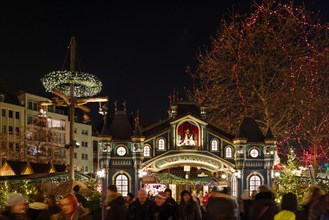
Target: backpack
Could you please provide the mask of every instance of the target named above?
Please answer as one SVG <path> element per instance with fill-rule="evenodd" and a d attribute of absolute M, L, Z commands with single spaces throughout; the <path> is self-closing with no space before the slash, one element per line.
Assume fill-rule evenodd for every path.
<path fill-rule="evenodd" d="M 296 220 L 296 216 L 294 212 L 286 210 L 283 210 L 281 211 L 274 216 L 274 220 Z"/>

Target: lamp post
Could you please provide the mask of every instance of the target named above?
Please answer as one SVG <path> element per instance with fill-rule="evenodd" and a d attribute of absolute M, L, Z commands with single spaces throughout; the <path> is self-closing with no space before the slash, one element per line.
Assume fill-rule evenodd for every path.
<path fill-rule="evenodd" d="M 46 91 L 51 92 L 57 96 L 50 100 L 44 101 L 39 103 L 39 105 L 44 106 L 52 105 L 59 106 L 63 106 L 68 107 L 69 111 L 70 129 L 69 137 L 70 157 L 69 161 L 70 169 L 70 181 L 73 186 L 74 174 L 74 126 L 75 108 L 79 108 L 85 112 L 90 112 L 90 109 L 84 105 L 90 102 L 104 102 L 109 101 L 107 97 L 90 97 L 97 94 L 101 91 L 102 83 L 98 79 L 98 78 L 91 74 L 77 71 L 75 69 L 75 60 L 76 42 L 75 37 L 72 37 L 69 45 L 70 51 L 70 70 L 58 71 L 54 71 L 47 74 L 41 80 L 43 85 L 46 89 Z"/>
<path fill-rule="evenodd" d="M 105 174 L 105 170 L 103 169 L 98 171 L 97 172 L 97 176 L 100 178 L 101 182 L 101 205 L 102 211 L 101 216 L 101 220 L 104 220 L 105 216 L 105 208 L 104 204 L 103 204 L 106 197 L 105 192 L 105 186 L 104 182 Z"/>

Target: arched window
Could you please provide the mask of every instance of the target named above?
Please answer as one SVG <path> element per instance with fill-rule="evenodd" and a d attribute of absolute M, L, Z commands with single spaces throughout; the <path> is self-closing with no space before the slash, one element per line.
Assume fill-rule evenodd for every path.
<path fill-rule="evenodd" d="M 143 149 L 144 154 L 144 157 L 150 157 L 151 156 L 150 153 L 150 146 L 144 146 L 144 151 Z"/>
<path fill-rule="evenodd" d="M 127 176 L 123 174 L 119 174 L 115 179 L 115 184 L 117 188 L 118 192 L 122 194 L 122 196 L 127 196 L 129 189 L 128 181 L 128 177 Z"/>
<path fill-rule="evenodd" d="M 249 191 L 251 194 L 253 190 L 257 190 L 257 189 L 261 184 L 261 178 L 257 175 L 252 175 L 249 179 Z"/>
<path fill-rule="evenodd" d="M 161 150 L 165 150 L 165 140 L 162 138 L 158 140 L 158 149 Z"/>
<path fill-rule="evenodd" d="M 218 140 L 215 139 L 211 141 L 211 151 L 218 151 Z"/>
<path fill-rule="evenodd" d="M 231 147 L 227 147 L 225 151 L 225 157 L 228 158 L 232 158 L 232 148 Z"/>
<path fill-rule="evenodd" d="M 232 181 L 232 195 L 233 197 L 237 197 L 238 193 L 237 177 L 235 176 L 233 176 Z"/>

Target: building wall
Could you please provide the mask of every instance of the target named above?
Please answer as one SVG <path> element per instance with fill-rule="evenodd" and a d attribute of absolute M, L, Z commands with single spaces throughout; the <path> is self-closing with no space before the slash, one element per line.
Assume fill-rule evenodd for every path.
<path fill-rule="evenodd" d="M 93 151 L 92 126 L 88 124 L 79 123 L 75 122 L 74 125 L 74 139 L 81 145 L 77 148 L 75 148 L 75 156 L 74 158 L 75 170 L 85 173 L 91 173 L 94 171 L 93 164 Z M 69 152 L 66 157 L 69 158 Z"/>

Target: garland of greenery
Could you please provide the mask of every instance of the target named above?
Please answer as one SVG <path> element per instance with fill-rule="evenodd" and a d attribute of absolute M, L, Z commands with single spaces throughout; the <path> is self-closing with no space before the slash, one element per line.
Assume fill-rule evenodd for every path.
<path fill-rule="evenodd" d="M 95 95 L 99 93 L 102 88 L 102 84 L 100 80 L 95 76 L 91 74 L 77 71 L 70 71 L 64 70 L 66 71 L 54 71 L 47 74 L 40 80 L 48 92 L 52 92 L 53 89 L 58 89 L 62 92 L 67 96 L 70 96 L 70 84 L 73 83 L 74 87 L 74 97 L 90 97 Z"/>

